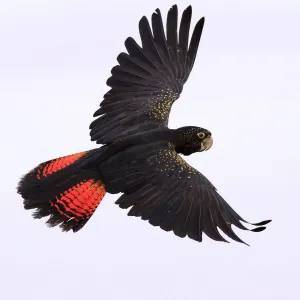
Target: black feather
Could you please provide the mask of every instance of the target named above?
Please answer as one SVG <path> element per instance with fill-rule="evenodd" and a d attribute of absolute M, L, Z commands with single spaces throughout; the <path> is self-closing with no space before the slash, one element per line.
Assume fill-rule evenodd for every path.
<path fill-rule="evenodd" d="M 139 24 L 139 28 L 142 42 L 142 46 L 143 48 L 152 59 L 154 61 L 159 64 L 163 64 L 163 61 L 158 50 L 157 49 L 155 44 L 153 38 L 150 26 L 147 18 L 145 16 L 140 20 Z"/>
<path fill-rule="evenodd" d="M 186 56 L 188 47 L 189 37 L 190 23 L 191 25 L 192 9 L 190 5 L 189 7 L 185 9 L 182 15 L 179 32 L 179 46 L 183 52 L 184 59 Z"/>
<path fill-rule="evenodd" d="M 162 57 L 169 61 L 171 59 L 167 44 L 162 20 L 161 13 L 159 9 L 156 9 L 156 12 L 152 14 L 152 27 L 154 39 L 154 41 L 159 50 Z"/>
<path fill-rule="evenodd" d="M 178 36 L 177 32 L 178 22 L 178 12 L 177 5 L 173 5 L 171 9 L 169 11 L 167 17 L 167 42 L 170 47 L 171 51 L 173 57 L 171 58 L 177 60 L 177 54 Z"/>
<path fill-rule="evenodd" d="M 151 60 L 151 59 L 136 42 L 133 38 L 130 37 L 125 40 L 125 46 L 130 56 L 134 57 L 139 59 L 149 67 L 155 70 L 157 69 L 157 68 L 153 60 Z"/>
<path fill-rule="evenodd" d="M 199 45 L 203 29 L 205 20 L 205 19 L 203 16 L 197 23 L 193 32 L 190 43 L 187 55 L 188 57 L 188 65 L 189 71 L 185 80 L 186 81 L 191 70 L 192 70 L 195 60 Z"/>

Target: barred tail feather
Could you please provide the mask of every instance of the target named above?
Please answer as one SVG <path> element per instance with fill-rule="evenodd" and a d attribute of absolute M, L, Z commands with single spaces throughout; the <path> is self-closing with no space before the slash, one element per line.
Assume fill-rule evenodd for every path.
<path fill-rule="evenodd" d="M 82 228 L 91 217 L 102 200 L 106 192 L 104 184 L 101 181 L 98 170 L 90 163 L 97 152 L 97 149 L 92 150 L 62 157 L 42 163 L 24 176 L 19 183 L 18 188 L 18 193 L 22 195 L 25 209 L 35 209 L 33 216 L 35 218 L 49 217 L 47 225 L 51 227 L 59 225 L 63 231 L 67 231 L 72 230 L 76 232 Z"/>

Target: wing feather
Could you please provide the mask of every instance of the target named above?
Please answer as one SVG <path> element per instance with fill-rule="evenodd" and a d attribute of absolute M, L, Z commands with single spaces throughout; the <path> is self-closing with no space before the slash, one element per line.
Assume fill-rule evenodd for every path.
<path fill-rule="evenodd" d="M 153 60 L 154 61 L 159 64 L 163 64 L 163 60 L 154 42 L 154 41 L 150 26 L 147 18 L 145 16 L 140 20 L 139 25 L 139 29 L 143 48 Z"/>
<path fill-rule="evenodd" d="M 115 202 L 122 208 L 130 208 L 128 215 L 140 217 L 154 226 L 158 226 L 166 231 L 173 231 L 176 236 L 183 237 L 187 236 L 197 241 L 202 242 L 202 233 L 214 240 L 227 242 L 219 230 L 235 241 L 246 244 L 232 231 L 232 224 L 243 230 L 250 230 L 241 223 L 248 223 L 233 210 L 217 191 L 207 178 L 189 165 L 177 154 L 173 145 L 164 141 L 146 145 L 132 146 L 119 153 L 100 165 L 100 169 L 104 170 L 103 177 L 108 192 L 125 193 Z M 263 221 L 251 225 L 260 226 L 251 230 L 256 232 L 266 229 L 261 225 L 265 225 L 270 221 Z"/>
<path fill-rule="evenodd" d="M 118 65 L 112 68 L 111 74 L 106 83 L 111 88 L 104 96 L 99 108 L 93 115 L 98 118 L 92 122 L 90 126 L 91 140 L 101 144 L 110 143 L 126 136 L 131 132 L 136 133 L 138 129 L 168 126 L 169 115 L 173 103 L 178 99 L 194 63 L 199 43 L 201 25 L 197 24 L 192 36 L 190 46 L 188 45 L 191 17 L 191 6 L 183 12 L 178 34 L 178 10 L 175 4 L 167 13 L 166 32 L 164 28 L 159 8 L 152 15 L 152 30 L 147 18 L 143 16 L 139 23 L 139 30 L 141 38 L 141 46 L 130 36 L 125 41 L 125 46 L 128 53 L 121 52 L 117 57 Z M 152 126 L 137 127 L 136 125 L 150 122 Z M 116 115 L 121 114 L 122 122 Z M 122 116 L 126 113 L 127 117 Z"/>
<path fill-rule="evenodd" d="M 191 38 L 190 45 L 188 50 L 187 55 L 189 62 L 188 66 L 190 70 L 192 69 L 195 61 L 201 37 L 204 25 L 205 19 L 203 16 L 197 23 L 195 27 Z"/>
<path fill-rule="evenodd" d="M 191 20 L 192 14 L 192 10 L 191 5 L 184 10 L 184 11 L 182 15 L 179 32 L 179 46 L 183 52 L 184 56 L 186 55 L 188 48 L 189 35 Z"/>
<path fill-rule="evenodd" d="M 123 52 L 118 55 L 117 60 L 120 66 L 129 68 L 133 70 L 142 77 L 143 77 L 148 80 L 153 76 L 153 72 L 146 64 L 139 60 L 133 57 L 132 57 L 126 53 Z"/>
<path fill-rule="evenodd" d="M 132 37 L 130 37 L 125 40 L 125 46 L 127 50 L 129 55 L 140 60 L 144 63 L 149 67 L 155 71 L 156 69 L 157 71 L 157 67 L 155 63 L 146 53 L 136 42 Z"/>
<path fill-rule="evenodd" d="M 171 59 L 167 44 L 165 35 L 164 30 L 161 13 L 159 9 L 156 9 L 155 13 L 152 14 L 152 26 L 154 41 L 159 50 L 162 57 L 166 60 L 170 61 Z"/>
<path fill-rule="evenodd" d="M 173 57 L 171 58 L 177 60 L 178 55 L 177 54 L 177 50 L 178 40 L 177 36 L 178 18 L 178 10 L 177 5 L 173 5 L 169 11 L 167 17 L 167 42 L 169 46 Z"/>

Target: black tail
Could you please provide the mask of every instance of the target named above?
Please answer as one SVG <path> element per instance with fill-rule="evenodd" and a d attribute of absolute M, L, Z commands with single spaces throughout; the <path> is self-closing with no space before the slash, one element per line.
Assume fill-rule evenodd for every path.
<path fill-rule="evenodd" d="M 22 196 L 24 200 L 24 209 L 36 209 L 32 216 L 35 218 L 41 218 L 47 216 L 51 216 L 46 223 L 51 227 L 58 225 L 65 231 L 73 230 L 75 232 L 81 229 L 90 218 L 103 198 L 106 192 L 105 187 L 100 180 L 99 173 L 95 167 L 91 167 L 90 161 L 94 158 L 98 151 L 98 149 L 87 151 L 55 159 L 42 163 L 24 176 L 19 183 L 17 190 Z"/>

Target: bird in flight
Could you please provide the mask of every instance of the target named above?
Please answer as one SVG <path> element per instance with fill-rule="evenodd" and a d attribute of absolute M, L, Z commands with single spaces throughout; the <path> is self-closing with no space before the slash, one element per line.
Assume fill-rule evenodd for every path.
<path fill-rule="evenodd" d="M 25 209 L 35 209 L 33 214 L 34 218 L 48 217 L 47 224 L 51 227 L 59 225 L 63 231 L 77 232 L 87 223 L 106 194 L 123 193 L 115 203 L 124 209 L 130 208 L 128 215 L 138 217 L 166 231 L 172 231 L 179 237 L 187 236 L 192 239 L 201 242 L 203 233 L 213 240 L 227 242 L 218 229 L 235 241 L 244 243 L 232 229 L 233 225 L 243 230 L 262 231 L 270 220 L 252 224 L 246 221 L 224 200 L 210 181 L 201 173 L 186 162 L 182 156 L 209 150 L 213 144 L 212 132 L 204 128 L 189 126 L 173 129 L 168 128 L 169 115 L 172 105 L 179 97 L 194 65 L 205 19 L 201 18 L 196 25 L 189 40 L 192 11 L 191 5 L 183 11 L 179 26 L 177 5 L 173 5 L 168 12 L 165 31 L 160 10 L 156 9 L 151 18 L 152 29 L 145 15 L 139 22 L 139 30 L 141 38 L 141 46 L 130 36 L 125 42 L 127 53 L 120 53 L 117 58 L 118 64 L 112 68 L 107 84 L 110 88 L 94 115 L 95 119 L 90 125 L 91 140 L 102 146 L 91 150 L 54 159 L 44 162 L 22 177 L 17 188 L 23 199 Z M 253 225 L 255 229 L 248 229 L 243 223 Z"/>

